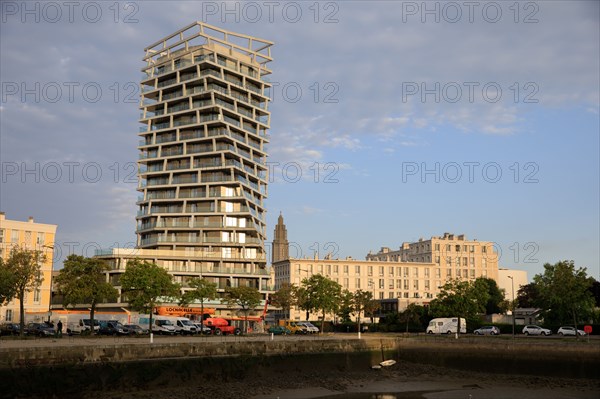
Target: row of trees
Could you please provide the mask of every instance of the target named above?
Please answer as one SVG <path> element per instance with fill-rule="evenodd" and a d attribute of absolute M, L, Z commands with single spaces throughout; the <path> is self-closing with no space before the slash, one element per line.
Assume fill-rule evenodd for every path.
<path fill-rule="evenodd" d="M 335 314 L 344 322 L 350 322 L 352 315 L 356 317 L 358 324 L 363 314 L 372 317 L 379 306 L 378 302 L 374 300 L 371 292 L 358 290 L 353 293 L 344 288 L 337 282 L 322 275 L 318 274 L 302 280 L 300 286 L 284 284 L 280 289 L 271 296 L 271 303 L 280 308 L 288 314 L 293 305 L 306 312 L 307 321 L 310 313 L 316 313 L 321 315 L 321 331 L 323 331 L 324 322 L 326 314 Z"/>
<path fill-rule="evenodd" d="M 588 276 L 586 268 L 576 268 L 574 261 L 562 261 L 555 264 L 545 264 L 543 273 L 534 276 L 532 283 L 526 285 L 519 289 L 516 301 L 517 306 L 523 308 L 542 308 L 541 314 L 546 324 L 553 325 L 571 324 L 576 326 L 581 322 L 596 321 L 600 319 L 600 313 L 597 308 L 600 307 L 600 282 Z"/>
<path fill-rule="evenodd" d="M 121 277 L 120 282 L 123 298 L 133 310 L 151 314 L 155 307 L 165 302 L 185 305 L 195 302 L 200 302 L 203 315 L 205 302 L 215 300 L 218 296 L 216 284 L 204 279 L 196 278 L 189 281 L 189 286 L 193 289 L 181 294 L 181 286 L 173 281 L 173 277 L 163 268 L 151 262 L 139 260 L 133 260 L 128 263 L 126 271 Z M 63 297 L 63 306 L 67 307 L 72 305 L 85 304 L 90 307 L 90 318 L 93 325 L 98 304 L 117 300 L 118 292 L 106 279 L 106 272 L 110 268 L 103 260 L 74 255 L 68 256 L 55 281 L 58 293 Z M 39 251 L 14 246 L 6 261 L 0 258 L 0 306 L 16 298 L 20 301 L 20 335 L 24 334 L 24 310 L 25 294 L 39 287 L 43 280 L 41 267 L 46 257 Z M 248 313 L 261 303 L 261 294 L 255 287 L 227 287 L 222 301 L 230 308 L 239 307 L 244 314 L 244 330 L 247 331 L 247 323 Z"/>

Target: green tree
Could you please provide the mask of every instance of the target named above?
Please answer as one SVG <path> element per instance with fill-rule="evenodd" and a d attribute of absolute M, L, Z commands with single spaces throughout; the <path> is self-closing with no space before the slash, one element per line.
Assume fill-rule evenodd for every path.
<path fill-rule="evenodd" d="M 192 278 L 188 284 L 193 290 L 186 291 L 181 297 L 180 301 L 180 305 L 183 306 L 193 302 L 200 302 L 201 308 L 201 327 L 204 331 L 204 304 L 206 301 L 213 300 L 217 297 L 217 284 L 211 282 L 204 278 Z"/>
<path fill-rule="evenodd" d="M 6 286 L 2 295 L 6 303 L 17 297 L 20 303 L 20 336 L 24 336 L 24 328 L 25 324 L 24 320 L 24 302 L 25 294 L 38 288 L 43 280 L 41 269 L 42 264 L 46 261 L 46 257 L 40 250 L 31 250 L 18 246 L 12 246 L 8 259 L 4 262 L 2 268 L 4 270 L 1 274 L 10 275 L 7 281 L 1 284 Z"/>
<path fill-rule="evenodd" d="M 335 312 L 338 308 L 342 292 L 342 288 L 340 284 L 320 274 L 316 274 L 302 281 L 303 303 L 304 309 L 308 312 L 322 312 L 321 328 L 320 330 L 322 334 L 326 314 Z"/>
<path fill-rule="evenodd" d="M 362 314 L 366 314 L 367 310 L 368 310 L 370 305 L 373 301 L 373 297 L 372 292 L 368 291 L 364 291 L 360 290 L 355 291 L 353 300 L 354 308 L 354 314 L 356 314 L 357 318 L 358 331 L 361 331 L 361 318 Z"/>
<path fill-rule="evenodd" d="M 163 268 L 151 262 L 136 259 L 128 262 L 126 270 L 121 277 L 120 281 L 123 293 L 132 309 L 137 311 L 141 311 L 150 315 L 150 333 L 152 333 L 152 316 L 154 307 L 164 302 L 177 302 L 180 295 L 180 286 L 173 282 L 172 276 Z"/>
<path fill-rule="evenodd" d="M 593 312 L 595 301 L 590 289 L 593 284 L 593 279 L 587 276 L 586 268 L 575 268 L 574 262 L 565 260 L 552 265 L 548 263 L 544 265 L 544 273 L 535 276 L 534 281 L 537 286 L 540 297 L 540 303 L 543 309 L 544 321 L 551 323 L 564 324 L 571 320 L 576 329 L 580 320 L 584 317 L 589 317 Z"/>
<path fill-rule="evenodd" d="M 380 302 L 374 299 L 370 299 L 372 300 L 367 301 L 364 308 L 364 315 L 370 317 L 372 325 L 374 322 L 374 318 L 377 312 L 380 308 Z"/>
<path fill-rule="evenodd" d="M 244 314 L 244 333 L 247 333 L 248 323 L 248 313 L 253 309 L 260 304 L 261 298 L 260 292 L 255 287 L 242 286 L 237 287 L 226 287 L 225 292 L 225 298 L 222 300 L 230 307 L 239 306 Z"/>
<path fill-rule="evenodd" d="M 5 262 L 3 258 L 0 257 L 0 306 L 2 306 L 10 301 L 16 294 L 16 285 L 14 279 L 14 274 L 9 270 L 7 262 Z"/>
<path fill-rule="evenodd" d="M 480 277 L 474 281 L 474 284 L 480 284 L 487 292 L 489 297 L 485 306 L 485 310 L 486 314 L 503 313 L 507 308 L 508 303 L 505 300 L 504 290 L 501 290 L 498 286 L 495 280 L 490 278 Z"/>
<path fill-rule="evenodd" d="M 90 305 L 90 326 L 94 326 L 94 316 L 98 304 L 108 300 L 116 300 L 118 292 L 111 284 L 107 282 L 105 272 L 110 268 L 103 260 L 70 254 L 64 262 L 64 267 L 60 271 L 55 281 L 57 285 L 58 291 L 63 297 L 63 305 L 66 306 L 86 303 Z M 91 327 L 91 334 L 94 335 L 94 329 Z"/>
<path fill-rule="evenodd" d="M 348 289 L 343 289 L 341 293 L 340 299 L 337 310 L 336 315 L 340 318 L 342 323 L 346 323 L 351 322 L 351 314 L 353 314 L 355 310 L 354 294 L 347 290 Z"/>
<path fill-rule="evenodd" d="M 296 285 L 284 283 L 277 291 L 270 296 L 271 304 L 282 309 L 287 316 L 285 317 L 289 317 L 290 311 L 292 306 L 296 305 L 296 299 L 297 289 Z"/>
<path fill-rule="evenodd" d="M 534 308 L 540 306 L 539 299 L 538 285 L 534 282 L 521 286 L 517 293 L 516 302 L 517 307 L 522 308 Z"/>
<path fill-rule="evenodd" d="M 468 321 L 476 321 L 478 314 L 485 313 L 485 307 L 489 299 L 489 295 L 485 285 L 463 280 L 455 279 L 446 281 L 437 297 L 430 304 L 431 311 L 434 317 L 458 317 L 458 332 L 461 328 L 461 318 L 465 318 Z"/>
<path fill-rule="evenodd" d="M 414 303 L 410 303 L 404 311 L 400 313 L 400 320 L 406 324 L 406 333 L 410 332 L 409 331 L 409 324 L 413 323 L 420 323 L 421 317 L 423 311 L 422 309 L 423 307 L 418 305 Z"/>

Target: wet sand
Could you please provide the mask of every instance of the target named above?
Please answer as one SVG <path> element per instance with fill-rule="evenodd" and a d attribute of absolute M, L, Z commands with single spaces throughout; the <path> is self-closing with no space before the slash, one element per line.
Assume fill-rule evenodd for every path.
<path fill-rule="evenodd" d="M 337 370 L 322 371 L 317 368 L 312 372 L 279 372 L 275 371 L 259 378 L 244 379 L 237 381 L 214 381 L 210 385 L 189 383 L 184 386 L 172 386 L 156 389 L 147 390 L 135 388 L 128 392 L 106 392 L 92 397 L 113 398 L 147 398 L 149 394 L 154 398 L 167 397 L 175 399 L 192 398 L 302 399 L 325 398 L 336 394 L 338 398 L 368 397 L 359 393 L 400 393 L 396 398 L 410 399 L 415 398 L 447 399 L 506 398 L 532 399 L 563 398 L 584 398 L 597 399 L 600 395 L 600 381 L 585 379 L 567 379 L 530 376 L 499 375 L 479 372 L 469 372 L 433 366 L 400 361 L 393 366 L 379 370 L 368 369 L 363 371 L 345 372 Z"/>

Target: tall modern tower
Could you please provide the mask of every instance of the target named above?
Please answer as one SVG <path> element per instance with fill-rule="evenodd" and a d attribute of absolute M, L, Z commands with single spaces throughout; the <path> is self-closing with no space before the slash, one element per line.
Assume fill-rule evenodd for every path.
<path fill-rule="evenodd" d="M 274 230 L 274 237 L 272 245 L 272 264 L 280 261 L 289 259 L 289 243 L 287 239 L 287 231 L 286 227 L 284 223 L 283 216 L 280 214 L 278 218 L 278 222 Z"/>
<path fill-rule="evenodd" d="M 270 119 L 268 108 L 270 84 L 263 78 L 272 72 L 265 66 L 271 60 L 270 49 L 272 42 L 223 30 L 200 22 L 196 22 L 162 39 L 145 49 L 143 75 L 141 83 L 141 120 L 139 151 L 139 190 L 137 223 L 138 249 L 181 252 L 195 261 L 186 265 L 193 271 L 236 273 L 249 273 L 266 267 L 265 248 L 265 200 L 267 193 L 266 143 Z"/>

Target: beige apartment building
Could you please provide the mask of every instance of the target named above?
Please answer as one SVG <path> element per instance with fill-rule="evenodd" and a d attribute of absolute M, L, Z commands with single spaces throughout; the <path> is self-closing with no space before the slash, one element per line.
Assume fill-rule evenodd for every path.
<path fill-rule="evenodd" d="M 487 277 L 498 280 L 498 268 L 497 255 L 491 242 L 467 241 L 463 235 L 457 236 L 447 233 L 442 237 L 433 237 L 429 240 L 420 240 L 414 243 L 404 243 L 400 250 L 392 251 L 388 248 L 383 248 L 376 254 L 369 254 L 366 260 L 347 259 L 297 259 L 291 258 L 273 262 L 275 285 L 276 291 L 284 284 L 300 285 L 302 280 L 316 274 L 321 274 L 339 283 L 343 288 L 353 292 L 360 290 L 372 292 L 374 299 L 378 300 L 386 311 L 402 311 L 411 303 L 426 305 L 438 295 L 440 288 L 447 280 L 456 278 L 472 280 L 478 277 Z M 287 232 L 281 215 L 275 233 L 274 243 L 283 241 L 283 232 L 287 243 Z M 289 315 L 291 319 L 300 320 L 306 317 L 305 313 L 293 308 Z M 310 317 L 318 318 L 318 314 Z"/>
<path fill-rule="evenodd" d="M 471 280 L 480 277 L 486 277 L 498 281 L 498 255 L 492 242 L 473 240 L 469 240 L 463 235 L 456 235 L 445 232 L 443 236 L 433 237 L 427 240 L 420 239 L 416 242 L 405 243 L 396 251 L 383 246 L 380 251 L 374 254 L 370 253 L 366 256 L 367 260 L 376 261 L 399 262 L 432 262 L 445 279 L 458 278 Z"/>
<path fill-rule="evenodd" d="M 99 251 L 97 256 L 107 260 L 112 268 L 108 278 L 117 288 L 127 260 L 136 257 L 152 261 L 166 268 L 184 288 L 189 279 L 202 276 L 216 283 L 221 291 L 228 286 L 253 286 L 265 294 L 269 289 L 265 250 L 266 224 L 265 220 L 268 171 L 266 163 L 270 114 L 268 110 L 270 84 L 264 77 L 272 72 L 267 68 L 272 42 L 228 31 L 202 23 L 196 22 L 158 41 L 145 49 L 143 76 L 141 83 L 141 119 L 139 151 L 139 190 L 137 222 L 137 248 Z"/>
<path fill-rule="evenodd" d="M 0 255 L 4 260 L 9 257 L 11 248 L 16 245 L 31 250 L 40 250 L 46 257 L 46 261 L 40 266 L 43 280 L 40 286 L 25 294 L 24 309 L 28 320 L 47 320 L 50 305 L 52 274 L 54 245 L 57 226 L 49 224 L 36 223 L 33 217 L 29 217 L 28 221 L 19 221 L 6 219 L 4 212 L 0 212 Z M 5 305 L 0 307 L 0 323 L 7 322 L 18 322 L 20 318 L 20 302 L 17 298 Z"/>

